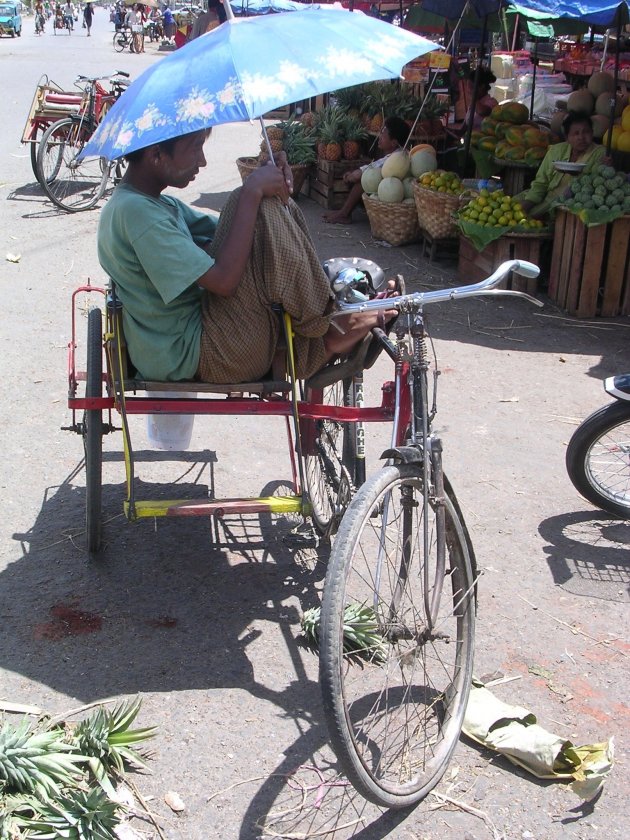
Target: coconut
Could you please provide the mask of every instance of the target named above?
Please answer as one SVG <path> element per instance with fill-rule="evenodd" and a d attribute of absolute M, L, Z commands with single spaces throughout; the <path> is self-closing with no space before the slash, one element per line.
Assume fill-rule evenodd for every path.
<path fill-rule="evenodd" d="M 378 186 L 382 179 L 381 167 L 368 167 L 363 172 L 361 178 L 361 185 L 364 191 L 369 194 L 376 193 Z"/>
<path fill-rule="evenodd" d="M 405 196 L 403 182 L 399 178 L 393 177 L 384 177 L 378 185 L 378 199 L 387 203 L 398 203 L 402 202 Z"/>
<path fill-rule="evenodd" d="M 410 168 L 410 161 L 408 153 L 403 150 L 399 150 L 390 154 L 383 163 L 382 170 L 383 179 L 393 177 L 402 180 L 409 174 Z"/>
<path fill-rule="evenodd" d="M 435 154 L 426 150 L 422 150 L 415 153 L 411 159 L 411 173 L 413 177 L 417 178 L 426 172 L 437 170 L 437 160 Z"/>
<path fill-rule="evenodd" d="M 613 76 L 605 71 L 593 73 L 589 79 L 586 87 L 596 100 L 601 94 L 606 92 L 611 93 L 615 91 L 615 84 Z"/>
<path fill-rule="evenodd" d="M 612 92 L 604 92 L 598 96 L 595 102 L 595 113 L 609 118 L 610 112 L 610 107 L 611 99 L 613 95 Z M 626 96 L 618 95 L 615 98 L 615 117 L 620 117 L 627 102 Z"/>
<path fill-rule="evenodd" d="M 587 89 L 579 89 L 581 90 L 573 91 L 569 96 L 567 102 L 567 107 L 569 111 L 589 115 L 593 113 L 595 102 L 594 96 Z"/>

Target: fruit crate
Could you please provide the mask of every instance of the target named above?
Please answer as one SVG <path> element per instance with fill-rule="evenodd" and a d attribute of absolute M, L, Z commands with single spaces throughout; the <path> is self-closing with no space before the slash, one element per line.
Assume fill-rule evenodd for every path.
<path fill-rule="evenodd" d="M 479 252 L 467 236 L 459 235 L 458 284 L 470 284 L 478 282 L 489 276 L 504 260 L 521 259 L 540 265 L 542 243 L 552 237 L 550 233 L 512 233 L 504 235 L 490 243 L 487 247 Z M 512 273 L 502 282 L 500 287 L 534 294 L 538 287 L 538 278 L 528 278 Z"/>
<path fill-rule="evenodd" d="M 586 227 L 576 214 L 559 208 L 556 217 L 548 294 L 553 301 L 570 314 L 580 318 L 589 318 L 597 316 L 612 317 L 619 315 L 630 315 L 630 215 L 623 216 L 607 224 Z"/>
<path fill-rule="evenodd" d="M 314 173 L 311 178 L 310 195 L 316 202 L 327 209 L 334 210 L 341 208 L 351 188 L 343 179 L 344 173 L 358 169 L 361 166 L 370 162 L 370 158 L 362 158 L 354 160 L 331 161 L 318 158 L 314 168 Z"/>

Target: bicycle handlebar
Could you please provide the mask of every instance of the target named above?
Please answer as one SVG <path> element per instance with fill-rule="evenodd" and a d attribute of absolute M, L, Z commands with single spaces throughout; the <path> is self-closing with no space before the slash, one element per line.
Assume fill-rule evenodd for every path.
<path fill-rule="evenodd" d="M 512 271 L 529 278 L 536 278 L 541 271 L 538 266 L 530 262 L 522 260 L 510 260 L 502 263 L 490 276 L 479 282 L 471 285 L 425 292 L 417 292 L 399 296 L 373 300 L 357 303 L 338 302 L 338 309 L 333 313 L 332 318 L 348 312 L 381 311 L 396 309 L 402 311 L 414 309 L 418 311 L 426 305 L 486 295 L 512 295 L 526 298 L 538 306 L 543 306 L 542 302 L 525 293 L 517 291 L 497 288 L 504 278 Z"/>
<path fill-rule="evenodd" d="M 114 73 L 97 77 L 89 77 L 82 75 L 78 75 L 75 81 L 75 84 L 80 83 L 88 83 L 92 84 L 98 81 L 108 80 L 120 76 L 125 78 L 129 78 L 130 74 L 125 71 L 118 70 L 113 72 Z"/>

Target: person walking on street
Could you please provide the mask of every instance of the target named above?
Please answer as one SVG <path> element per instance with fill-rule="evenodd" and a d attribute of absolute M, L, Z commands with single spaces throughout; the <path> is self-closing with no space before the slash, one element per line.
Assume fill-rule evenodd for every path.
<path fill-rule="evenodd" d="M 83 14 L 84 24 L 87 29 L 87 37 L 90 37 L 94 10 L 91 2 L 87 2 L 84 9 Z"/>
<path fill-rule="evenodd" d="M 75 15 L 73 4 L 68 0 L 67 1 L 63 8 L 63 14 L 64 24 L 72 31 L 74 27 L 74 13 Z"/>
<path fill-rule="evenodd" d="M 139 53 L 144 52 L 144 23 L 143 6 L 140 4 L 136 4 L 132 9 L 128 17 L 128 23 L 132 31 L 133 45 L 134 52 Z"/>

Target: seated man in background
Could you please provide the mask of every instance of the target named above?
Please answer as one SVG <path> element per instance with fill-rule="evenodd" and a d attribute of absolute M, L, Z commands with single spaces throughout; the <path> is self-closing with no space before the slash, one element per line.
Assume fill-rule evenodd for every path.
<path fill-rule="evenodd" d="M 268 164 L 252 173 L 241 188 L 232 193 L 218 221 L 163 192 L 167 187 L 185 188 L 206 164 L 203 146 L 210 131 L 199 131 L 129 153 L 127 172 L 101 213 L 98 232 L 98 253 L 101 266 L 113 280 L 123 307 L 123 324 L 131 361 L 142 378 L 161 381 L 199 380 L 216 383 L 237 383 L 255 380 L 269 373 L 281 327 L 273 305 L 279 305 L 292 316 L 297 373 L 300 378 L 308 377 L 337 355 L 347 353 L 381 321 L 376 313 L 347 314 L 331 322 L 331 290 L 298 207 L 290 198 L 291 172 L 284 158 L 281 168 Z"/>
<path fill-rule="evenodd" d="M 350 172 L 346 172 L 343 177 L 344 182 L 352 186 L 340 210 L 326 212 L 323 217 L 325 222 L 338 224 L 350 224 L 352 220 L 352 212 L 362 200 L 363 190 L 361 183 L 361 178 L 364 170 L 371 167 L 381 167 L 389 155 L 399 149 L 404 148 L 409 136 L 409 127 L 405 121 L 397 117 L 388 117 L 384 122 L 382 129 L 378 136 L 378 148 L 382 155 L 379 159 Z"/>

